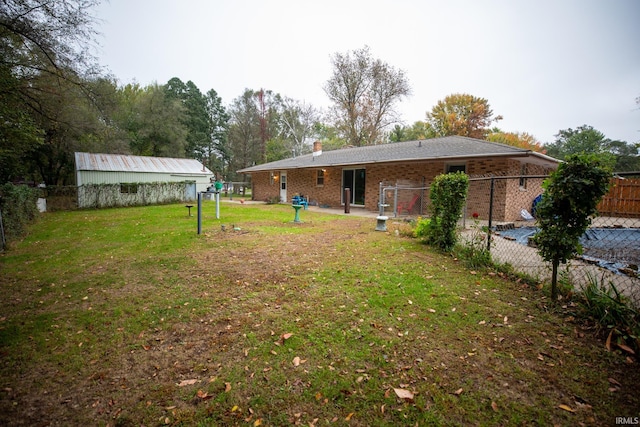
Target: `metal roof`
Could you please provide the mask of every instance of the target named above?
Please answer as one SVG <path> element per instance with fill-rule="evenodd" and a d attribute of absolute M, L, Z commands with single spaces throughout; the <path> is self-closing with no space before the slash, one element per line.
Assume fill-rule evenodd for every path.
<path fill-rule="evenodd" d="M 212 172 L 197 160 L 193 159 L 141 156 L 137 156 L 114 154 L 103 154 L 75 152 L 76 171 L 132 172 L 151 173 L 185 174 L 196 175 L 212 175 Z"/>
<path fill-rule="evenodd" d="M 310 154 L 240 169 L 238 173 L 248 173 L 261 171 L 327 167 L 334 166 L 363 165 L 374 163 L 463 159 L 505 157 L 512 158 L 526 158 L 527 162 L 551 166 L 556 166 L 560 160 L 533 151 L 512 146 L 467 137 L 455 136 L 449 136 L 440 138 L 392 143 L 370 146 L 347 148 L 323 152 L 316 156 Z"/>

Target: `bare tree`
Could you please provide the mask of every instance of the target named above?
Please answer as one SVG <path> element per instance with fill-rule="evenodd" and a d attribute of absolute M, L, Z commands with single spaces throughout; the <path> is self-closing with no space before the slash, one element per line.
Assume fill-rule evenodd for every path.
<path fill-rule="evenodd" d="M 334 104 L 331 112 L 335 126 L 343 135 L 349 144 L 356 146 L 369 145 L 381 142 L 384 136 L 384 128 L 400 121 L 395 107 L 398 102 L 411 94 L 411 88 L 404 72 L 395 68 L 380 60 L 372 58 L 369 47 L 364 48 L 343 54 L 338 52 L 332 57 L 333 75 L 325 84 L 324 89 L 329 98 Z"/>
<path fill-rule="evenodd" d="M 309 148 L 306 144 L 307 140 L 315 136 L 315 126 L 320 120 L 320 112 L 313 106 L 304 102 L 285 97 L 282 102 L 282 110 L 280 116 L 281 131 L 283 138 L 287 143 L 289 151 L 294 157 L 304 154 Z"/>

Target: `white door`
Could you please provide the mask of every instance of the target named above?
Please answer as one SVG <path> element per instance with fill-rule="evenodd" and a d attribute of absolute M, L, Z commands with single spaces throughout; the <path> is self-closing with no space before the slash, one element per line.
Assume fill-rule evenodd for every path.
<path fill-rule="evenodd" d="M 280 171 L 280 199 L 282 203 L 287 203 L 287 177 L 286 172 L 282 171 L 281 173 Z"/>

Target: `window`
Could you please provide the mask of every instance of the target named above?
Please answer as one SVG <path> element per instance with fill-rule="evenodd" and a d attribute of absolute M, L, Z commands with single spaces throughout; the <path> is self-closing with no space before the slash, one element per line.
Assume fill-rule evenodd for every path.
<path fill-rule="evenodd" d="M 317 172 L 316 185 L 319 187 L 323 186 L 324 184 L 325 169 L 318 169 Z"/>
<path fill-rule="evenodd" d="M 526 189 L 527 187 L 527 180 L 526 176 L 528 172 L 527 164 L 523 163 L 521 166 L 521 170 L 520 174 L 519 185 L 521 189 Z"/>
<path fill-rule="evenodd" d="M 466 165 L 464 164 L 450 164 L 446 165 L 446 173 L 452 173 L 461 172 L 466 173 Z"/>
<path fill-rule="evenodd" d="M 121 183 L 120 186 L 120 193 L 125 194 L 137 194 L 138 190 L 138 184 L 134 183 Z"/>

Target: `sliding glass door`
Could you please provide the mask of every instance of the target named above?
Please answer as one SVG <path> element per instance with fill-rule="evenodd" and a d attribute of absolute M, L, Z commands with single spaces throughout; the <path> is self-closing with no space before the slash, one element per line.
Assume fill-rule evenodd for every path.
<path fill-rule="evenodd" d="M 365 178 L 366 176 L 365 169 L 344 169 L 342 183 L 343 181 L 341 200 L 344 205 L 345 201 L 344 199 L 345 195 L 345 189 L 350 188 L 350 204 L 355 205 L 364 206 L 365 202 Z"/>

